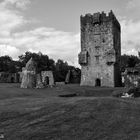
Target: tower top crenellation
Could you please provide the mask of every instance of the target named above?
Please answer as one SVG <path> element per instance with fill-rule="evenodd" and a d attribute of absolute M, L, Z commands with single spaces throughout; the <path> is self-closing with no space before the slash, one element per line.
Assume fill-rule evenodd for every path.
<path fill-rule="evenodd" d="M 120 25 L 114 14 L 112 10 L 110 12 L 106 14 L 104 11 L 100 12 L 99 12 L 92 14 L 89 13 L 84 15 L 85 16 L 81 15 L 81 24 L 86 25 L 84 24 L 90 23 L 88 24 L 93 24 L 100 23 L 98 24 L 105 22 L 114 22 L 120 29 Z"/>

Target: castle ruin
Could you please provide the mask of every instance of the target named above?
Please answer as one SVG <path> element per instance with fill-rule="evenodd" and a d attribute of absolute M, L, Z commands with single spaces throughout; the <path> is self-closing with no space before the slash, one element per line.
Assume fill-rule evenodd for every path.
<path fill-rule="evenodd" d="M 104 12 L 100 13 L 94 13 L 93 15 L 89 14 L 80 17 L 81 23 L 81 51 L 79 55 L 79 63 L 81 66 L 81 85 L 96 86 L 100 86 L 113 87 L 120 86 L 121 82 L 120 67 L 121 45 L 121 28 L 119 23 L 112 11 L 110 11 L 107 16 Z"/>
<path fill-rule="evenodd" d="M 53 72 L 51 71 L 42 71 L 37 73 L 37 68 L 38 70 L 37 64 L 33 58 L 29 58 L 31 59 L 26 63 L 26 67 L 23 67 L 22 69 L 21 78 L 22 79 L 21 84 L 21 88 L 44 88 L 50 86 L 48 87 L 52 87 L 54 85 L 54 81 Z"/>

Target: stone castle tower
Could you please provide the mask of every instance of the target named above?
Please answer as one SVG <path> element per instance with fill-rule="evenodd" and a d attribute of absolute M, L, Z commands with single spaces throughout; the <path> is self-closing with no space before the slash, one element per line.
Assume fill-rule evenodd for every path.
<path fill-rule="evenodd" d="M 111 87 L 120 86 L 121 82 L 120 70 L 120 66 L 121 46 L 121 36 L 120 38 L 121 32 L 121 28 L 119 23 L 112 11 L 110 11 L 107 16 L 104 12 L 100 13 L 96 13 L 92 15 L 90 14 L 86 14 L 85 16 L 81 16 L 81 51 L 79 55 L 79 63 L 81 66 L 81 85 L 98 86 L 104 86 Z"/>

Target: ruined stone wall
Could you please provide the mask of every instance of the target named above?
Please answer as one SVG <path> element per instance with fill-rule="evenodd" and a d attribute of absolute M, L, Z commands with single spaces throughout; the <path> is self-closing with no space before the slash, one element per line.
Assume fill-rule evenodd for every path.
<path fill-rule="evenodd" d="M 86 16 L 81 16 L 81 52 L 79 55 L 79 62 L 81 65 L 81 85 L 86 85 L 95 86 L 97 81 L 95 80 L 100 80 L 100 85 L 103 86 L 109 86 L 113 87 L 117 85 L 118 84 L 117 80 L 117 76 L 115 76 L 115 74 L 119 75 L 118 68 L 119 70 L 120 49 L 120 26 L 112 11 L 111 11 L 108 16 L 104 13 L 95 13 L 94 15 L 88 14 L 84 15 Z"/>
<path fill-rule="evenodd" d="M 23 88 L 35 88 L 36 86 L 36 73 L 33 71 L 28 71 L 26 68 L 23 72 L 22 70 L 23 75 L 21 85 L 20 87 Z"/>
<path fill-rule="evenodd" d="M 52 71 L 43 71 L 41 72 L 42 82 L 45 83 L 45 80 L 47 76 L 49 78 L 48 81 L 49 79 L 48 83 L 49 81 L 48 85 L 53 86 L 54 84 L 54 79 Z"/>
<path fill-rule="evenodd" d="M 124 74 L 124 82 L 125 88 L 132 88 L 136 87 L 140 88 L 140 67 L 134 67 L 132 68 L 126 68 Z"/>
<path fill-rule="evenodd" d="M 17 73 L 12 73 L 4 72 L 0 72 L 0 83 L 18 83 L 19 81 L 19 74 Z"/>
<path fill-rule="evenodd" d="M 35 88 L 36 86 L 36 63 L 31 57 L 30 60 L 26 63 L 26 67 L 24 68 L 22 68 L 22 77 L 21 88 Z"/>

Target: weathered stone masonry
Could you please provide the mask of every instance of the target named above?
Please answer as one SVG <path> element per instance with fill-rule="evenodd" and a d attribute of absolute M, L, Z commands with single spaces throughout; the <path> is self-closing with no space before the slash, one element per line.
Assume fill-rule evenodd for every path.
<path fill-rule="evenodd" d="M 90 14 L 86 14 L 85 16 L 81 16 L 81 51 L 79 55 L 79 63 L 81 66 L 81 85 L 98 86 L 108 86 L 110 87 L 119 86 L 121 82 L 120 70 L 119 69 L 120 65 L 121 47 L 121 37 L 120 39 L 121 30 L 120 25 L 118 21 L 112 11 L 110 11 L 107 16 L 104 12 L 100 13 L 96 13 L 92 15 Z"/>

